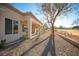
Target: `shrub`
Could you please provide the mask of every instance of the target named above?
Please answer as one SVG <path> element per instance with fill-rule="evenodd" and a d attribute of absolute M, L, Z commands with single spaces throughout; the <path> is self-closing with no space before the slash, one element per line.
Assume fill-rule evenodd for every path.
<path fill-rule="evenodd" d="M 0 47 L 0 49 L 4 49 L 5 47 L 6 40 L 1 40 Z"/>

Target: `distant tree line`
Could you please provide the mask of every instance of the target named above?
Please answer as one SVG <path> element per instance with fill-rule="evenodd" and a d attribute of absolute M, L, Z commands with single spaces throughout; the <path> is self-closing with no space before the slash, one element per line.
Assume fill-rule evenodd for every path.
<path fill-rule="evenodd" d="M 79 26 L 73 26 L 72 29 L 79 29 Z"/>
<path fill-rule="evenodd" d="M 57 27 L 55 25 L 55 29 L 79 29 L 79 26 L 75 25 L 77 26 L 69 27 L 69 28 L 61 26 Z"/>

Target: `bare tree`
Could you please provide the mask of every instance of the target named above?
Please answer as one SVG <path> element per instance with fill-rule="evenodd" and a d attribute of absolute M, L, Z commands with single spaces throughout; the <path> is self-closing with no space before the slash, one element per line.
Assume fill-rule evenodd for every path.
<path fill-rule="evenodd" d="M 46 17 L 49 24 L 50 24 L 51 28 L 51 37 L 53 40 L 54 43 L 54 24 L 56 20 L 56 18 L 64 13 L 69 11 L 71 9 L 69 9 L 71 5 L 72 4 L 64 3 L 51 3 L 53 4 L 49 3 L 44 3 L 39 6 L 41 6 L 41 10 Z"/>

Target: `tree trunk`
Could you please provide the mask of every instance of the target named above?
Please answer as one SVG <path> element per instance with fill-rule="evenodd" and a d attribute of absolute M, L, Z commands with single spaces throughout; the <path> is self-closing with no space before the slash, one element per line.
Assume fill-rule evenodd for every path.
<path fill-rule="evenodd" d="M 54 22 L 52 25 L 51 32 L 51 37 L 53 41 L 54 39 Z"/>
<path fill-rule="evenodd" d="M 51 34 L 52 36 L 53 41 L 54 39 L 54 24 L 52 24 Z"/>
<path fill-rule="evenodd" d="M 53 44 L 52 42 L 54 53 L 53 51 L 54 55 L 56 55 L 55 50 L 55 38 L 54 27 L 54 23 L 52 24 L 51 33 L 51 40 L 53 40 Z"/>

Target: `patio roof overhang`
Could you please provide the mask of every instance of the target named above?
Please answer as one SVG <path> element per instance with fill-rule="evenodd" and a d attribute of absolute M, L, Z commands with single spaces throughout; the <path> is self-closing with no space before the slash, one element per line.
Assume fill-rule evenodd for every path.
<path fill-rule="evenodd" d="M 38 22 L 34 20 L 32 20 L 32 26 L 38 28 L 42 26 L 43 25 Z"/>

